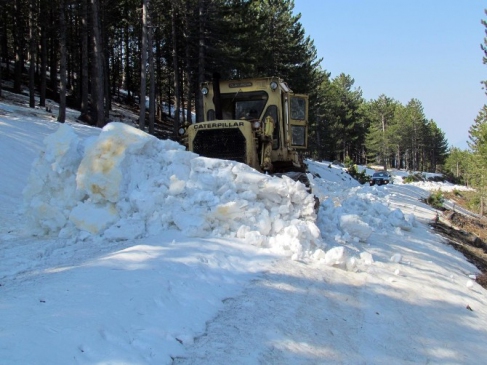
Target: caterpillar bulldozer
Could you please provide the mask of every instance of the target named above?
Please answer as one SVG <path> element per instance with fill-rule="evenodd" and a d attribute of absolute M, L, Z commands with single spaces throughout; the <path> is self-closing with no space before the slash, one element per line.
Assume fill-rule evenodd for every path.
<path fill-rule="evenodd" d="M 217 76 L 210 82 L 202 83 L 201 88 L 203 99 L 204 121 L 182 127 L 179 132 L 188 150 L 206 157 L 232 160 L 244 163 L 263 173 L 279 176 L 285 175 L 296 181 L 302 182 L 311 194 L 310 182 L 306 173 L 307 168 L 302 157 L 302 152 L 307 149 L 308 139 L 308 108 L 309 100 L 307 95 L 294 93 L 284 80 L 276 77 L 221 81 Z M 320 202 L 315 195 L 315 212 L 318 212 Z"/>
<path fill-rule="evenodd" d="M 303 183 L 309 188 L 309 181 L 306 174 L 306 166 L 303 161 L 301 152 L 307 148 L 308 136 L 308 96 L 294 93 L 282 79 L 276 77 L 221 81 L 217 78 L 200 86 L 203 97 L 204 121 L 187 125 L 179 131 L 188 150 L 207 157 L 232 160 L 244 163 L 263 173 L 278 175 L 284 174 Z"/>

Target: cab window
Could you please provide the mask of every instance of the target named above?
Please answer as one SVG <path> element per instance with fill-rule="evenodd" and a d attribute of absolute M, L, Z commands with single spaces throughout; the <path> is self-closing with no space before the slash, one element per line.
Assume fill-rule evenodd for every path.
<path fill-rule="evenodd" d="M 292 97 L 290 107 L 291 105 L 291 119 L 298 120 L 305 120 L 306 118 L 306 101 L 304 98 L 298 97 Z"/>
<path fill-rule="evenodd" d="M 247 119 L 245 120 L 257 119 L 261 116 L 268 99 L 267 93 L 262 91 L 257 91 L 255 92 L 242 92 L 221 94 L 222 113 L 225 116 L 224 119 Z"/>

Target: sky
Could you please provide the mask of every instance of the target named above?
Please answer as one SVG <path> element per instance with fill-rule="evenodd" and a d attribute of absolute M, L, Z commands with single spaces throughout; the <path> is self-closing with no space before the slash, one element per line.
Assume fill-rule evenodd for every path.
<path fill-rule="evenodd" d="M 321 67 L 335 77 L 342 73 L 350 75 L 355 81 L 355 87 L 360 87 L 366 100 L 376 99 L 382 94 L 395 99 L 405 105 L 413 98 L 421 101 L 427 119 L 433 119 L 444 132 L 450 145 L 466 150 L 469 129 L 487 99 L 480 82 L 487 79 L 487 66 L 482 63 L 483 52 L 480 47 L 485 35 L 485 29 L 480 20 L 486 18 L 484 11 L 487 6 L 484 1 L 476 0 L 366 0 L 295 0 L 294 13 L 301 13 L 301 22 L 306 32 L 314 41 L 319 58 L 323 58 Z"/>
<path fill-rule="evenodd" d="M 340 167 L 327 162 L 308 161 L 313 192 L 320 200 L 319 212 L 314 211 L 314 199 L 301 183 L 262 174 L 240 163 L 201 157 L 187 151 L 175 142 L 160 140 L 132 127 L 138 116 L 115 105 L 112 113 L 120 122 L 108 124 L 103 130 L 74 122 L 79 112 L 68 109 L 66 124 L 56 123 L 57 105 L 51 101 L 53 113 L 28 107 L 28 96 L 5 92 L 0 104 L 0 260 L 0 357 L 2 365 L 126 364 L 135 365 L 227 364 L 244 365 L 271 364 L 413 364 L 426 363 L 473 364 L 487 363 L 487 293 L 475 280 L 479 270 L 426 225 L 436 217 L 436 211 L 420 201 L 435 189 L 466 189 L 446 183 L 402 184 L 405 172 L 393 171 L 394 183 L 383 186 L 360 185 Z"/>

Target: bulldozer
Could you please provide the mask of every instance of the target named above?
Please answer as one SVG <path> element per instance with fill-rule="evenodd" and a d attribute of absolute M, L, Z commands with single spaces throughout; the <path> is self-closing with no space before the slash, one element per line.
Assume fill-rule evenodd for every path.
<path fill-rule="evenodd" d="M 201 92 L 203 96 L 204 121 L 187 125 L 179 131 L 188 150 L 206 157 L 232 160 L 244 163 L 263 173 L 277 175 L 285 174 L 310 186 L 301 153 L 307 149 L 308 137 L 308 95 L 294 94 L 285 81 L 277 77 L 225 80 L 217 79 L 201 84 Z"/>

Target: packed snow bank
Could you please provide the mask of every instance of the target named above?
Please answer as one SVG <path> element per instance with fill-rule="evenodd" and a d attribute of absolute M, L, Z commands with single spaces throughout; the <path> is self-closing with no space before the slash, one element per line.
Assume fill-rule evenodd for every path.
<path fill-rule="evenodd" d="M 330 244 L 364 243 L 368 241 L 369 236 L 374 232 L 386 235 L 394 231 L 398 233 L 411 230 L 416 224 L 415 218 L 413 214 L 404 215 L 400 209 L 393 207 L 390 203 L 391 195 L 396 187 L 382 187 L 361 185 L 357 182 L 349 184 L 349 188 L 344 188 L 342 184 L 333 182 L 333 178 L 326 180 L 318 178 L 312 178 L 313 191 L 319 198 L 321 202 L 320 209 L 318 213 L 317 223 L 324 241 Z M 319 170 L 319 162 L 307 165 L 313 173 Z M 327 173 L 326 178 L 328 179 L 331 174 Z"/>
<path fill-rule="evenodd" d="M 29 180 L 24 192 L 24 205 L 29 227 L 38 234 L 83 240 L 89 237 L 107 241 L 127 240 L 154 235 L 171 228 L 176 228 L 192 236 L 238 237 L 253 245 L 269 247 L 281 253 L 300 256 L 320 245 L 320 232 L 315 224 L 314 197 L 306 192 L 304 185 L 286 177 L 278 178 L 261 174 L 247 166 L 236 162 L 204 158 L 184 150 L 183 146 L 171 141 L 163 141 L 134 128 L 121 123 L 109 123 L 97 137 L 81 140 L 69 125 L 61 125 L 56 133 L 44 139 L 45 149 L 34 162 Z"/>
<path fill-rule="evenodd" d="M 461 185 L 457 185 L 447 182 L 435 182 L 425 181 L 423 182 L 414 182 L 410 183 L 411 185 L 420 187 L 421 188 L 428 191 L 438 191 L 438 190 L 443 192 L 464 191 L 473 191 L 475 190 L 471 188 L 466 186 Z"/>

